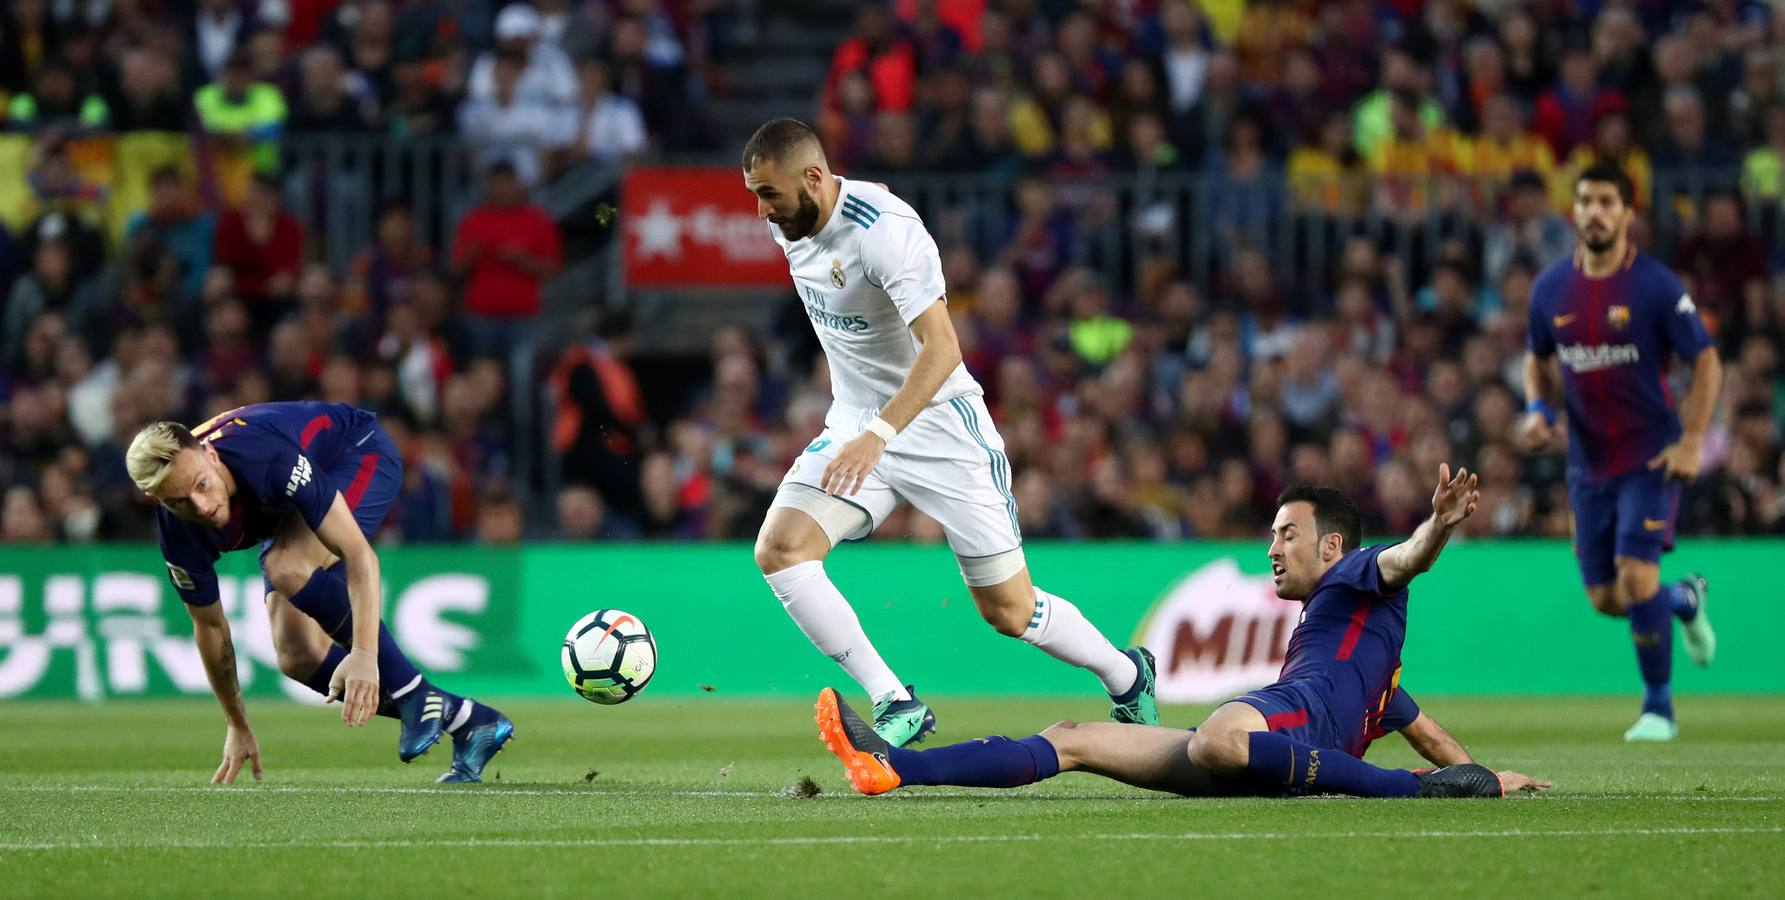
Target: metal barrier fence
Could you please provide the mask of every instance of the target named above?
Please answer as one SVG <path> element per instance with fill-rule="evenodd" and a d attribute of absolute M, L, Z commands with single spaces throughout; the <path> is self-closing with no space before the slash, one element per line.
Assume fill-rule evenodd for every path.
<path fill-rule="evenodd" d="M 1066 212 L 1072 238 L 1068 262 L 1089 267 L 1120 288 L 1133 287 L 1148 260 L 1167 259 L 1200 286 L 1208 288 L 1235 252 L 1247 246 L 1262 251 L 1291 288 L 1318 290 L 1326 286 L 1350 239 L 1363 234 L 1410 266 L 1409 278 L 1424 278 L 1444 241 L 1463 238 L 1477 251 L 1486 228 L 1500 218 L 1507 186 L 1503 181 L 1475 178 L 1378 176 L 1292 180 L 1278 173 L 1240 181 L 1219 174 L 1168 173 L 1045 179 L 1053 204 Z M 1006 247 L 1020 223 L 1021 179 L 915 173 L 860 175 L 887 184 L 923 216 L 943 248 L 968 243 L 986 256 Z M 1639 199 L 1649 229 L 1645 247 L 1667 260 L 1678 238 L 1690 231 L 1707 195 L 1740 189 L 1741 173 L 1735 170 L 1655 171 L 1649 197 Z M 1780 196 L 1743 198 L 1747 226 L 1777 252 L 1785 251 L 1785 228 L 1780 228 Z M 1562 214 L 1572 186 L 1560 180 L 1547 191 Z"/>
<path fill-rule="evenodd" d="M 478 194 L 478 178 L 462 141 L 451 137 L 422 137 L 400 140 L 371 135 L 289 135 L 282 141 L 281 156 L 288 205 L 303 223 L 319 250 L 320 258 L 338 270 L 348 265 L 354 256 L 374 240 L 378 207 L 397 198 L 407 202 L 413 211 L 417 238 L 444 251 L 449 246 L 454 224 Z"/>

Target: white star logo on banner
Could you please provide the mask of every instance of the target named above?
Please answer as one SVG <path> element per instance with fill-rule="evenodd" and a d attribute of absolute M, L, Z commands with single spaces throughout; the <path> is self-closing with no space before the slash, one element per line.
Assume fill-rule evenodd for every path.
<path fill-rule="evenodd" d="M 672 212 L 666 202 L 658 201 L 652 203 L 648 213 L 637 220 L 636 232 L 638 239 L 637 256 L 641 260 L 660 256 L 678 260 L 682 254 L 682 220 Z"/>

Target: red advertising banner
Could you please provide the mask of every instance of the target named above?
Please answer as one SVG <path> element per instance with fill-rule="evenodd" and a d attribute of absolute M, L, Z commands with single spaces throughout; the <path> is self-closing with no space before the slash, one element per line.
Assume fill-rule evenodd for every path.
<path fill-rule="evenodd" d="M 733 167 L 651 167 L 628 169 L 622 188 L 621 215 L 625 244 L 626 284 L 631 288 L 791 287 L 785 257 L 768 233 L 769 226 L 755 215 L 755 200 L 744 187 L 741 173 Z"/>

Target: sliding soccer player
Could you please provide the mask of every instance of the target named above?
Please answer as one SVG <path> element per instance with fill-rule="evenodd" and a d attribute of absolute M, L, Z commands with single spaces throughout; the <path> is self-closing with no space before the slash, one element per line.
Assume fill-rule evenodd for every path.
<path fill-rule="evenodd" d="M 994 736 L 925 751 L 898 749 L 882 742 L 830 687 L 821 692 L 817 706 L 821 739 L 844 763 L 852 784 L 863 794 L 878 794 L 906 785 L 1014 787 L 1075 770 L 1092 772 L 1135 786 L 1193 796 L 1279 796 L 1329 792 L 1364 797 L 1500 797 L 1509 792 L 1543 790 L 1550 785 L 1511 771 L 1496 773 L 1480 765 L 1399 686 L 1411 580 L 1432 567 L 1453 528 L 1474 511 L 1479 500 L 1475 475 L 1443 465 L 1433 499 L 1433 514 L 1402 544 L 1357 549 L 1361 528 L 1357 506 L 1339 490 L 1296 485 L 1280 495 L 1269 552 L 1277 596 L 1305 604 L 1278 681 L 1225 703 L 1193 730 L 1120 723 L 1058 723 L 1039 734 L 1017 740 Z M 1439 768 L 1415 771 L 1380 768 L 1362 760 L 1372 741 L 1391 731 L 1400 731 L 1414 748 Z"/>

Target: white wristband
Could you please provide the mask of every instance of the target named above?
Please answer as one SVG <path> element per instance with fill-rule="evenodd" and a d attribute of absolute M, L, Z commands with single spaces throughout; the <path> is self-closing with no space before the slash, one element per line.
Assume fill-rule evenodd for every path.
<path fill-rule="evenodd" d="M 898 432 L 892 425 L 876 415 L 865 427 L 865 431 L 879 436 L 885 442 L 889 442 Z"/>

